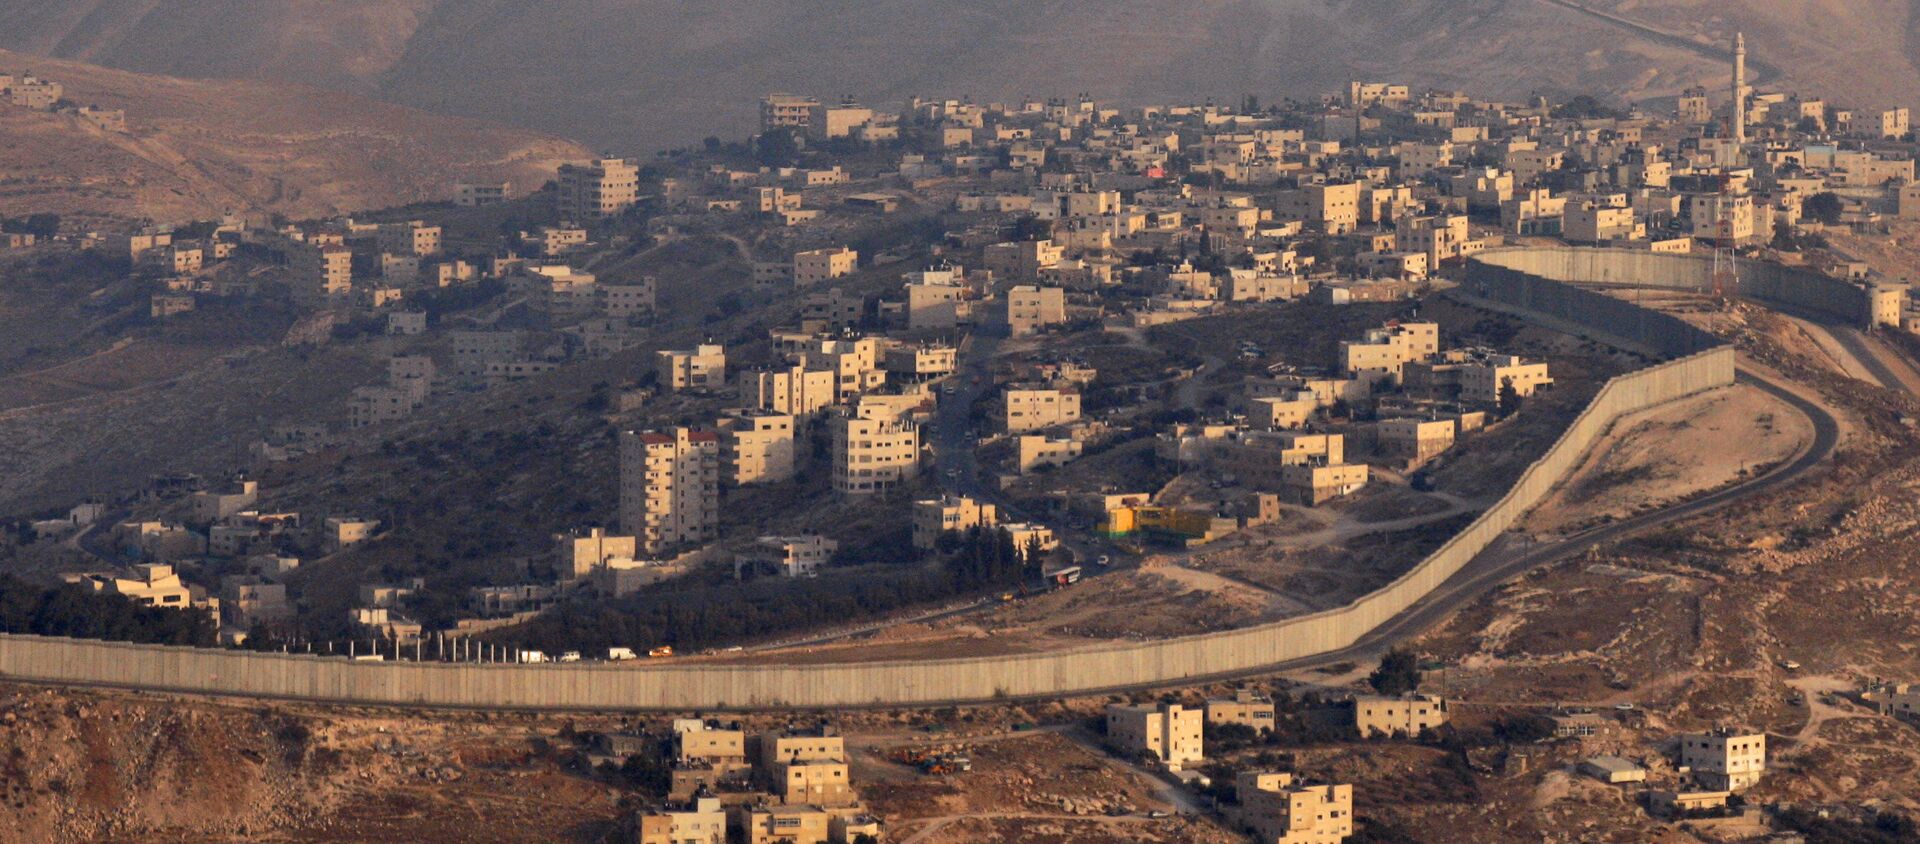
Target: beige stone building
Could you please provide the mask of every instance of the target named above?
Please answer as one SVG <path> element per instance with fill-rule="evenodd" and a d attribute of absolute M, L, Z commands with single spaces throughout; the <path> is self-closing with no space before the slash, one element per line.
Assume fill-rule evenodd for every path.
<path fill-rule="evenodd" d="M 1011 335 L 1017 337 L 1032 335 L 1049 326 L 1066 323 L 1065 292 L 1061 287 L 1015 286 L 1007 291 L 1007 321 Z"/>
<path fill-rule="evenodd" d="M 1022 474 L 1034 472 L 1043 467 L 1055 467 L 1065 465 L 1080 457 L 1084 450 L 1085 442 L 1069 437 L 1052 437 L 1036 434 L 1018 436 L 1017 441 L 1017 467 Z"/>
<path fill-rule="evenodd" d="M 1296 784 L 1291 773 L 1244 771 L 1237 775 L 1235 782 L 1239 805 L 1228 813 L 1236 825 L 1254 832 L 1254 840 L 1263 844 L 1338 844 L 1353 833 L 1352 786 L 1345 784 L 1307 786 Z"/>
<path fill-rule="evenodd" d="M 1410 737 L 1416 736 L 1423 730 L 1436 728 L 1449 722 L 1449 713 L 1446 701 L 1436 696 L 1421 694 L 1414 694 L 1401 697 L 1362 696 L 1354 700 L 1356 729 L 1362 737 L 1404 735 Z"/>
<path fill-rule="evenodd" d="M 702 344 L 691 350 L 660 350 L 656 352 L 656 370 L 660 387 L 669 390 L 696 388 L 718 389 L 725 386 L 726 356 L 724 346 L 716 344 Z"/>
<path fill-rule="evenodd" d="M 763 97 L 760 104 L 760 129 L 762 133 L 778 128 L 806 130 L 810 124 L 813 109 L 821 104 L 814 97 L 775 93 Z"/>
<path fill-rule="evenodd" d="M 1361 341 L 1341 341 L 1340 347 L 1342 375 L 1401 383 L 1402 365 L 1439 352 L 1438 327 L 1436 323 L 1396 323 L 1380 329 L 1370 329 Z"/>
<path fill-rule="evenodd" d="M 511 198 L 511 182 L 490 183 L 474 182 L 456 182 L 453 201 L 457 207 L 484 207 L 502 204 Z"/>
<path fill-rule="evenodd" d="M 621 435 L 620 511 L 622 528 L 635 535 L 643 552 L 654 557 L 673 547 L 712 540 L 717 533 L 720 465 L 719 435 L 710 431 L 676 428 L 670 432 L 628 431 Z"/>
<path fill-rule="evenodd" d="M 1076 390 L 1030 385 L 1011 385 L 1005 389 L 1004 400 L 1003 423 L 1006 431 L 1011 434 L 1027 433 L 1077 421 L 1081 418 L 1081 395 Z"/>
<path fill-rule="evenodd" d="M 1723 791 L 1742 791 L 1758 783 L 1766 769 L 1766 734 L 1719 728 L 1710 732 L 1682 734 L 1679 739 L 1680 764 L 1690 770 L 1694 779 L 1707 789 Z"/>
<path fill-rule="evenodd" d="M 1418 466 L 1443 453 L 1455 443 L 1456 425 L 1453 419 L 1416 419 L 1402 418 L 1381 420 L 1376 427 L 1377 439 L 1386 451 L 1407 458 L 1409 466 Z"/>
<path fill-rule="evenodd" d="M 724 844 L 728 841 L 727 816 L 720 799 L 715 797 L 702 797 L 690 800 L 679 808 L 656 808 L 644 810 L 633 818 L 633 835 L 635 844 Z"/>
<path fill-rule="evenodd" d="M 410 221 L 380 224 L 377 230 L 377 240 L 380 251 L 384 253 L 422 257 L 436 254 L 441 251 L 442 227 L 430 226 L 419 220 Z"/>
<path fill-rule="evenodd" d="M 756 408 L 733 410 L 715 423 L 721 442 L 722 483 L 734 486 L 775 483 L 791 480 L 795 473 L 795 418 L 789 414 Z"/>
<path fill-rule="evenodd" d="M 886 492 L 903 482 L 918 477 L 920 451 L 919 426 L 909 421 L 836 416 L 832 421 L 833 453 L 833 488 L 844 495 L 855 496 Z"/>
<path fill-rule="evenodd" d="M 95 574 L 71 576 L 69 582 L 78 582 L 96 592 L 123 596 L 143 606 L 176 609 L 199 609 L 209 612 L 218 620 L 220 607 L 219 599 L 208 595 L 202 588 L 184 583 L 171 564 L 147 563 L 134 566 L 130 577 Z"/>
<path fill-rule="evenodd" d="M 1150 754 L 1172 770 L 1180 770 L 1186 765 L 1204 760 L 1203 739 L 1203 711 L 1186 708 L 1178 704 L 1144 705 L 1109 704 L 1106 709 L 1107 742 L 1122 752 Z"/>
<path fill-rule="evenodd" d="M 639 546 L 637 537 L 609 535 L 604 528 L 594 527 L 580 533 L 555 535 L 557 567 L 564 578 L 575 580 L 586 578 L 597 570 L 624 561 L 634 561 L 639 555 Z"/>
<path fill-rule="evenodd" d="M 914 547 L 924 550 L 934 550 L 941 535 L 950 532 L 964 532 L 975 527 L 992 528 L 998 524 L 997 509 L 993 504 L 978 501 L 969 497 L 948 495 L 938 499 L 921 500 L 914 502 L 912 513 Z"/>
<path fill-rule="evenodd" d="M 344 300 L 352 291 L 352 251 L 344 246 L 327 245 L 318 247 L 296 247 L 289 258 L 289 268 L 293 276 L 290 282 L 296 302 L 309 306 L 333 304 Z"/>
<path fill-rule="evenodd" d="M 764 560 L 786 577 L 803 577 L 812 576 L 829 563 L 839 547 L 839 543 L 823 536 L 809 535 L 761 537 L 757 542 L 753 554 L 755 559 Z"/>
<path fill-rule="evenodd" d="M 1240 724 L 1261 732 L 1269 732 L 1274 729 L 1276 712 L 1274 704 L 1270 699 L 1249 690 L 1237 690 L 1233 698 L 1207 699 L 1204 707 L 1205 723 L 1209 725 Z"/>
<path fill-rule="evenodd" d="M 1547 362 L 1529 363 L 1515 355 L 1493 354 L 1468 364 L 1459 370 L 1461 400 L 1486 403 L 1498 403 L 1503 391 L 1509 388 L 1520 397 L 1532 396 L 1538 388 L 1553 384 Z"/>
<path fill-rule="evenodd" d="M 742 374 L 742 393 L 751 400 L 753 407 L 789 414 L 799 419 L 807 418 L 838 402 L 838 372 L 826 369 L 811 369 L 797 363 L 789 368 L 758 371 Z"/>
<path fill-rule="evenodd" d="M 806 805 L 765 805 L 747 807 L 739 812 L 746 844 L 827 844 L 831 841 L 830 834 L 832 815 L 822 807 Z"/>
<path fill-rule="evenodd" d="M 1301 220 L 1314 229 L 1328 235 L 1339 235 L 1352 232 L 1359 224 L 1362 186 L 1356 183 L 1340 184 L 1309 184 L 1292 191 L 1283 191 L 1277 195 L 1276 215 L 1284 219 Z"/>
<path fill-rule="evenodd" d="M 805 287 L 852 274 L 858 267 L 859 252 L 847 247 L 833 247 L 799 252 L 793 256 L 792 279 L 796 286 Z"/>
<path fill-rule="evenodd" d="M 561 165 L 557 177 L 557 206 L 562 219 L 588 221 L 620 214 L 638 202 L 639 170 L 636 162 L 620 159 L 601 159 L 586 163 Z"/>

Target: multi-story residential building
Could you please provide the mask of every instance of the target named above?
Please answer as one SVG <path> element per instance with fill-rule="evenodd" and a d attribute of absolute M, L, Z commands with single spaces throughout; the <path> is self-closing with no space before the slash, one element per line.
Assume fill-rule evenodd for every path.
<path fill-rule="evenodd" d="M 1022 434 L 1077 421 L 1081 418 L 1081 396 L 1076 390 L 1030 385 L 1009 385 L 1005 391 L 1004 426 L 1009 434 Z"/>
<path fill-rule="evenodd" d="M 1742 791 L 1758 783 L 1766 769 L 1766 735 L 1730 729 L 1718 729 L 1709 732 L 1684 734 L 1679 738 L 1680 764 L 1690 769 L 1694 778 L 1708 789 L 1727 791 Z"/>
<path fill-rule="evenodd" d="M 726 358 L 724 346 L 716 344 L 701 344 L 692 350 L 660 350 L 656 352 L 656 370 L 659 384 L 663 389 L 678 390 L 693 388 L 717 389 L 725 386 Z"/>
<path fill-rule="evenodd" d="M 1066 323 L 1065 294 L 1063 288 L 1022 285 L 1011 288 L 1007 293 L 1007 321 L 1010 334 L 1016 337 L 1029 336 L 1049 326 Z"/>
<path fill-rule="evenodd" d="M 759 124 L 762 133 L 778 128 L 806 130 L 810 126 L 813 109 L 821 104 L 813 97 L 776 93 L 763 97 L 761 101 Z"/>
<path fill-rule="evenodd" d="M 822 536 L 810 535 L 761 537 L 757 542 L 753 554 L 753 559 L 762 559 L 786 577 L 813 576 L 822 567 L 828 564 L 838 549 L 840 543 Z"/>
<path fill-rule="evenodd" d="M 1562 237 L 1570 243 L 1581 244 L 1604 244 L 1616 241 L 1634 240 L 1645 236 L 1645 227 L 1639 223 L 1635 210 L 1629 206 L 1625 195 L 1585 196 L 1569 200 L 1563 210 Z"/>
<path fill-rule="evenodd" d="M 342 302 L 352 291 L 352 251 L 344 246 L 327 245 L 316 247 L 294 247 L 288 260 L 292 276 L 290 283 L 296 301 L 308 306 L 318 306 Z"/>
<path fill-rule="evenodd" d="M 1546 362 L 1529 363 L 1515 355 L 1493 354 L 1462 366 L 1458 372 L 1461 389 L 1460 398 L 1466 401 L 1489 403 L 1498 403 L 1504 390 L 1510 389 L 1519 397 L 1531 396 L 1538 388 L 1553 384 Z"/>
<path fill-rule="evenodd" d="M 914 548 L 930 551 L 936 547 L 940 536 L 949 532 L 963 532 L 975 527 L 991 528 L 997 525 L 997 508 L 993 504 L 978 501 L 969 497 L 947 495 L 937 499 L 914 501 L 912 515 Z"/>
<path fill-rule="evenodd" d="M 1066 465 L 1081 456 L 1085 447 L 1084 441 L 1068 437 L 1052 437 L 1036 434 L 1018 436 L 1017 443 L 1017 467 L 1023 475 L 1043 468 Z"/>
<path fill-rule="evenodd" d="M 511 182 L 487 183 L 457 182 L 455 186 L 454 201 L 457 207 L 484 207 L 502 204 L 511 197 Z"/>
<path fill-rule="evenodd" d="M 953 346 L 927 343 L 914 345 L 896 344 L 888 347 L 885 352 L 884 367 L 889 374 L 900 376 L 906 380 L 918 380 L 929 379 L 953 373 L 957 367 L 957 350 Z"/>
<path fill-rule="evenodd" d="M 1450 716 L 1446 701 L 1436 696 L 1421 694 L 1412 694 L 1400 697 L 1360 696 L 1355 698 L 1354 707 L 1356 729 L 1362 737 L 1403 735 L 1413 737 L 1424 731 L 1446 724 Z"/>
<path fill-rule="evenodd" d="M 639 552 L 638 538 L 630 535 L 622 536 L 609 535 L 604 528 L 594 527 L 579 533 L 560 534 L 555 536 L 557 566 L 563 578 L 576 580 L 588 577 L 596 570 L 623 561 L 635 560 Z"/>
<path fill-rule="evenodd" d="M 591 162 L 563 164 L 559 169 L 557 177 L 557 201 L 560 218 L 587 221 L 617 215 L 634 205 L 638 199 L 639 171 L 636 163 L 622 159 L 602 159 Z"/>
<path fill-rule="evenodd" d="M 1249 690 L 1237 690 L 1233 698 L 1207 699 L 1204 708 L 1206 725 L 1240 724 L 1261 732 L 1271 732 L 1274 728 L 1276 711 L 1272 700 Z"/>
<path fill-rule="evenodd" d="M 740 821 L 738 825 L 744 830 L 746 844 L 827 844 L 831 839 L 832 815 L 822 807 L 810 805 L 758 805 L 739 810 Z"/>
<path fill-rule="evenodd" d="M 857 269 L 859 252 L 847 247 L 833 247 L 799 252 L 793 256 L 792 279 L 796 286 L 803 287 L 852 274 Z"/>
<path fill-rule="evenodd" d="M 833 452 L 833 488 L 844 495 L 863 495 L 884 492 L 919 475 L 919 426 L 909 421 L 838 416 L 832 420 Z"/>
<path fill-rule="evenodd" d="M 380 224 L 377 230 L 377 239 L 380 252 L 400 255 L 429 256 L 441 252 L 442 228 L 438 226 L 429 226 L 419 220 Z"/>
<path fill-rule="evenodd" d="M 715 426 L 720 436 L 722 476 L 723 483 L 734 486 L 775 483 L 791 480 L 795 473 L 795 418 L 790 414 L 757 408 L 733 410 L 717 421 Z"/>
<path fill-rule="evenodd" d="M 80 583 L 95 592 L 124 596 L 143 606 L 177 609 L 203 609 L 218 618 L 220 603 L 217 597 L 208 596 L 202 588 L 184 583 L 171 564 L 148 563 L 134 566 L 131 578 L 98 574 L 69 576 L 68 581 Z"/>
<path fill-rule="evenodd" d="M 787 368 L 755 371 L 741 374 L 741 390 L 753 407 L 788 414 L 798 419 L 808 418 L 838 401 L 838 373 L 828 369 L 810 369 L 800 363 Z"/>
<path fill-rule="evenodd" d="M 843 399 L 883 385 L 886 380 L 886 371 L 879 366 L 883 343 L 877 338 L 866 337 L 854 339 L 821 339 L 813 341 L 800 355 L 800 365 L 812 370 L 827 370 L 835 373 L 837 395 Z"/>
<path fill-rule="evenodd" d="M 1238 804 L 1228 815 L 1237 825 L 1251 829 L 1260 844 L 1337 844 L 1353 834 L 1352 786 L 1347 784 L 1309 786 L 1296 784 L 1291 773 L 1244 771 L 1236 775 L 1235 781 Z"/>
<path fill-rule="evenodd" d="M 821 139 L 842 138 L 852 136 L 858 128 L 873 122 L 875 114 L 872 108 L 844 102 L 839 104 L 829 105 L 816 103 L 810 106 L 807 124 L 804 128 L 810 137 Z"/>
<path fill-rule="evenodd" d="M 632 817 L 631 840 L 638 844 L 724 844 L 728 839 L 727 815 L 718 797 L 700 797 L 689 800 L 677 808 L 649 808 Z"/>
<path fill-rule="evenodd" d="M 1397 323 L 1378 329 L 1371 329 L 1360 341 L 1342 341 L 1340 345 L 1342 374 L 1354 377 L 1401 383 L 1402 365 L 1439 352 L 1438 327 L 1436 323 Z"/>
<path fill-rule="evenodd" d="M 636 536 L 642 551 L 655 557 L 672 547 L 711 540 L 717 533 L 720 466 L 719 434 L 680 427 L 669 432 L 647 431 L 626 431 L 621 436 L 621 527 Z"/>
<path fill-rule="evenodd" d="M 1359 223 L 1362 186 L 1356 183 L 1340 184 L 1309 184 L 1294 190 L 1283 191 L 1277 195 L 1276 216 L 1285 219 L 1300 220 L 1316 230 L 1328 235 L 1341 235 L 1353 231 Z"/>
<path fill-rule="evenodd" d="M 1418 419 L 1403 418 L 1381 420 L 1376 427 L 1377 439 L 1386 450 L 1406 457 L 1411 466 L 1423 464 L 1452 447 L 1456 437 L 1456 425 L 1453 419 Z"/>
<path fill-rule="evenodd" d="M 1109 704 L 1106 709 L 1107 741 L 1119 750 L 1128 753 L 1151 755 L 1172 770 L 1180 770 L 1185 765 L 1203 760 L 1203 714 L 1201 710 L 1188 709 L 1178 704 L 1136 705 Z"/>
<path fill-rule="evenodd" d="M 745 734 L 736 725 L 724 727 L 717 723 L 696 718 L 681 718 L 673 721 L 674 743 L 674 767 L 671 777 L 669 796 L 674 799 L 686 799 L 703 788 L 713 788 L 724 782 L 737 782 L 745 780 L 752 769 L 746 758 Z"/>

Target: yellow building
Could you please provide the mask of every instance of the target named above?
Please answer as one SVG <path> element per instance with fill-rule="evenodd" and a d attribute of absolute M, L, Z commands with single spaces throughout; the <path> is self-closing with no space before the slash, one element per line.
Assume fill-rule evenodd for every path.
<path fill-rule="evenodd" d="M 1171 770 L 1181 770 L 1185 765 L 1203 760 L 1203 713 L 1177 704 L 1147 705 L 1109 704 L 1106 709 L 1107 741 L 1121 752 L 1147 754 L 1159 760 Z"/>
<path fill-rule="evenodd" d="M 1423 730 L 1435 728 L 1448 723 L 1449 713 L 1446 701 L 1432 695 L 1416 694 L 1398 697 L 1360 696 L 1354 700 L 1356 729 L 1362 737 L 1404 735 L 1410 737 L 1416 736 Z"/>
<path fill-rule="evenodd" d="M 857 268 L 859 253 L 845 246 L 798 252 L 793 257 L 792 278 L 796 286 L 803 287 L 852 274 Z"/>
<path fill-rule="evenodd" d="M 833 451 L 833 488 L 844 495 L 864 495 L 885 492 L 917 476 L 919 467 L 919 426 L 909 421 L 873 419 L 839 416 L 832 419 Z"/>
<path fill-rule="evenodd" d="M 621 435 L 621 526 L 635 535 L 643 552 L 654 557 L 674 546 L 709 541 L 717 534 L 720 449 L 718 433 L 677 427 L 671 433 L 627 431 Z"/>
<path fill-rule="evenodd" d="M 660 350 L 656 352 L 656 370 L 659 384 L 663 389 L 680 390 L 697 387 L 715 389 L 725 386 L 726 358 L 724 346 L 716 344 L 702 344 L 691 350 Z"/>
<path fill-rule="evenodd" d="M 776 483 L 793 479 L 795 472 L 795 419 L 790 414 L 755 408 L 733 410 L 715 423 L 721 442 L 722 482 L 734 486 Z"/>
<path fill-rule="evenodd" d="M 997 509 L 994 504 L 981 502 L 968 497 L 945 496 L 941 498 L 916 501 L 913 506 L 913 547 L 925 550 L 934 549 L 941 535 L 950 532 L 963 532 L 975 527 L 991 528 L 997 524 Z"/>
<path fill-rule="evenodd" d="M 639 170 L 636 163 L 622 159 L 603 159 L 585 163 L 561 165 L 557 175 L 557 205 L 561 219 L 587 221 L 620 214 L 635 204 L 638 197 Z"/>
<path fill-rule="evenodd" d="M 1239 805 L 1228 814 L 1241 826 L 1256 832 L 1255 840 L 1264 844 L 1337 844 L 1353 833 L 1352 786 L 1347 784 L 1311 786 L 1297 785 L 1290 773 L 1243 771 L 1236 776 L 1235 782 Z"/>

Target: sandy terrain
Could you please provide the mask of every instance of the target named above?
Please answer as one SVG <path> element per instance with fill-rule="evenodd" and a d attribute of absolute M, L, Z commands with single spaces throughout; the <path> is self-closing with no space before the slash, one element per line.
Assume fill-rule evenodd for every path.
<path fill-rule="evenodd" d="M 1622 418 L 1611 435 L 1592 452 L 1585 463 L 1528 518 L 1527 530 L 1544 534 L 1562 534 L 1684 498 L 1751 476 L 1791 457 L 1812 440 L 1811 424 L 1790 406 L 1754 387 L 1739 385 Z"/>

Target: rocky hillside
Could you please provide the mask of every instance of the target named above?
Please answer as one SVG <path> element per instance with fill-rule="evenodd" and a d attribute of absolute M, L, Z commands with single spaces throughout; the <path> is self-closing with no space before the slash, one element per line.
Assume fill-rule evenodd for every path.
<path fill-rule="evenodd" d="M 1537 89 L 1649 98 L 1726 76 L 1720 49 L 1735 28 L 1748 31 L 1761 76 L 1869 106 L 1899 103 L 1920 81 L 1912 35 L 1918 0 L 1199 0 L 1139 0 L 1119 5 L 1078 0 L 854 0 L 825 7 L 737 0 L 560 0 L 535 5 L 507 0 L 350 0 L 321 4 L 282 0 L 0 0 L 0 47 L 184 76 L 289 80 L 375 96 L 429 110 L 502 120 L 634 151 L 749 130 L 756 96 L 775 88 L 880 100 L 919 94 L 988 98 L 1077 94 L 1123 99 L 1311 95 L 1358 76 L 1394 78 L 1515 98 Z"/>
<path fill-rule="evenodd" d="M 275 81 L 199 80 L 135 73 L 0 51 L 0 73 L 29 71 L 61 83 L 72 103 L 126 111 L 127 132 L 110 131 L 77 116 L 3 107 L 0 116 L 0 216 L 50 212 L 95 223 L 148 218 L 166 222 L 216 217 L 225 212 L 263 211 L 305 217 L 446 198 L 457 178 L 501 179 L 537 188 L 561 161 L 590 154 L 576 144 L 539 133 L 431 113 L 351 95 Z"/>

